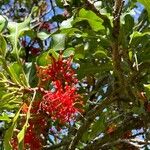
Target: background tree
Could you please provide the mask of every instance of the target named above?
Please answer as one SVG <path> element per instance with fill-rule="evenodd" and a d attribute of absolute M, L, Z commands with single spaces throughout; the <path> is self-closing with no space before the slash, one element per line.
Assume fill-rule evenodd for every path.
<path fill-rule="evenodd" d="M 142 148 L 149 149 L 150 143 L 150 132 L 149 128 L 150 120 L 149 116 L 150 112 L 150 83 L 149 79 L 150 75 L 149 67 L 150 59 L 150 26 L 149 22 L 150 16 L 150 2 L 145 0 L 124 1 L 122 0 L 100 0 L 69 0 L 23 1 L 16 0 L 0 2 L 1 7 L 0 12 L 0 65 L 1 69 L 0 78 L 0 97 L 1 143 L 2 149 L 29 149 L 33 150 L 44 149 L 60 149 L 73 150 L 78 149 L 93 150 L 100 149 L 105 150 L 112 149 L 130 149 L 137 150 Z"/>

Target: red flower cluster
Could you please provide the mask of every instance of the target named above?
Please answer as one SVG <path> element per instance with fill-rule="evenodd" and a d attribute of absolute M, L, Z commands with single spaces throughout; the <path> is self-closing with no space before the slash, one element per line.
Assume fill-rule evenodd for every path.
<path fill-rule="evenodd" d="M 46 86 L 45 88 L 42 83 L 40 84 L 39 85 L 39 95 L 41 96 L 41 100 L 40 100 L 33 102 L 32 108 L 30 112 L 31 113 L 31 117 L 29 121 L 29 126 L 26 132 L 24 139 L 24 148 L 27 149 L 34 150 L 38 150 L 42 149 L 43 138 L 42 140 L 41 135 L 45 133 L 48 126 L 46 116 L 51 118 L 54 122 L 58 120 L 61 125 L 65 124 L 66 122 L 70 122 L 71 119 L 74 119 L 76 114 L 81 109 L 76 108 L 75 105 L 78 104 L 82 105 L 82 102 L 80 100 L 81 96 L 77 93 L 77 89 L 76 85 L 78 81 L 77 79 L 74 71 L 71 64 L 72 59 L 71 58 L 67 59 L 63 59 L 61 54 L 57 61 L 56 59 L 52 57 L 53 62 L 52 63 L 52 64 L 45 68 L 39 67 L 37 67 L 37 72 L 38 70 L 37 76 L 39 77 L 39 81 L 44 83 L 47 82 L 51 82 L 53 86 L 53 89 L 48 90 Z M 22 108 L 22 113 L 27 113 L 28 109 L 28 104 L 25 103 Z M 14 150 L 17 150 L 16 143 L 16 138 L 13 138 L 11 143 L 12 143 Z M 22 126 L 22 123 L 19 125 Z"/>
<path fill-rule="evenodd" d="M 80 103 L 79 100 L 79 96 L 76 92 L 76 87 L 72 87 L 68 85 L 67 85 L 64 87 L 62 87 L 61 82 L 57 80 L 55 83 L 56 89 L 56 91 L 54 92 L 49 91 L 48 93 L 43 96 L 43 99 L 41 103 L 41 110 L 42 110 L 48 114 L 53 120 L 58 120 L 62 123 L 69 122 L 70 120 L 73 116 L 78 110 L 78 109 L 74 107 L 75 102 L 76 103 Z"/>
<path fill-rule="evenodd" d="M 24 140 L 24 147 L 27 149 L 31 148 L 29 149 L 32 150 L 40 150 L 42 145 L 40 137 L 39 138 L 39 133 L 37 134 L 35 130 L 35 125 L 37 124 L 29 123 L 30 126 L 28 128 L 25 135 Z"/>
<path fill-rule="evenodd" d="M 63 59 L 61 54 L 58 59 L 58 60 L 52 57 L 52 61 L 53 59 L 52 65 L 51 65 L 46 68 L 38 68 L 38 76 L 43 82 L 48 81 L 52 81 L 52 82 L 54 86 L 54 92 L 52 91 L 48 91 L 44 94 L 41 102 L 40 109 L 41 110 L 47 114 L 54 120 L 58 120 L 62 123 L 69 122 L 75 113 L 79 111 L 80 110 L 76 108 L 75 105 L 77 103 L 81 104 L 81 101 L 79 101 L 80 97 L 77 93 L 76 83 L 78 82 L 74 71 L 71 65 L 72 58 L 67 59 Z"/>
<path fill-rule="evenodd" d="M 42 148 L 42 138 L 39 136 L 44 133 L 47 126 L 47 122 L 45 117 L 41 114 L 39 114 L 39 103 L 40 105 L 39 101 L 35 101 L 33 104 L 32 108 L 30 112 L 32 115 L 30 120 L 29 121 L 29 128 L 28 126 L 27 130 L 25 134 L 24 141 L 24 149 L 37 150 L 43 149 Z M 18 144 L 16 136 L 14 136 L 11 141 L 11 142 L 13 149 L 14 150 L 18 150 Z M 22 108 L 22 112 L 26 114 L 28 110 L 27 104 L 25 103 Z M 20 125 L 22 128 L 23 123 L 25 122 L 24 118 L 22 118 Z"/>
<path fill-rule="evenodd" d="M 76 77 L 75 72 L 72 67 L 71 65 L 72 61 L 72 58 L 70 58 L 66 60 L 62 58 L 62 55 L 60 55 L 57 61 L 53 56 L 52 59 L 52 65 L 50 65 L 46 68 L 38 68 L 38 77 L 44 81 L 49 81 L 47 80 L 55 81 L 59 80 L 60 82 L 64 84 L 64 82 L 68 84 L 72 84 L 72 85 L 77 83 L 78 81 Z"/>

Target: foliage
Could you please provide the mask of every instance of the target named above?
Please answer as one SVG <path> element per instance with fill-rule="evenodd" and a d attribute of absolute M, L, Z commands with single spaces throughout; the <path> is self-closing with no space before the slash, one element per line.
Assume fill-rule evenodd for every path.
<path fill-rule="evenodd" d="M 137 150 L 142 147 L 148 149 L 150 145 L 150 132 L 149 128 L 150 120 L 150 72 L 149 68 L 150 62 L 150 3 L 146 0 L 129 0 L 125 2 L 122 0 L 99 0 L 95 1 L 89 0 L 76 0 L 22 1 L 6 1 L 0 2 L 0 72 L 0 124 L 2 144 L 1 145 L 5 150 L 16 149 L 29 149 L 33 150 L 47 149 L 72 150 L 79 149 L 91 150 L 100 149 L 104 150 L 111 149 L 133 149 Z M 139 14 L 134 13 L 137 9 L 141 9 Z M 138 139 L 139 134 L 142 140 Z M 11 11 L 14 6 L 15 10 Z"/>

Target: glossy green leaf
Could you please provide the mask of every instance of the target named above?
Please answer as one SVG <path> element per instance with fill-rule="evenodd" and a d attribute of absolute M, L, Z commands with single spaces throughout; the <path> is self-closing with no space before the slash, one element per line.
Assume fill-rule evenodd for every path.
<path fill-rule="evenodd" d="M 63 29 L 67 28 L 71 28 L 72 26 L 73 17 L 70 18 L 62 22 L 60 28 Z"/>
<path fill-rule="evenodd" d="M 7 27 L 10 33 L 11 34 L 7 36 L 9 39 L 13 47 L 12 53 L 14 57 L 18 59 L 18 54 L 19 56 L 18 51 L 18 46 L 17 48 L 18 40 L 19 36 L 23 35 L 24 33 L 25 32 L 29 30 L 30 30 L 30 25 L 31 17 L 32 13 L 33 13 L 38 10 L 38 7 L 34 6 L 32 9 L 31 13 L 23 22 L 19 23 L 9 21 L 8 24 L 8 26 Z"/>
<path fill-rule="evenodd" d="M 23 69 L 22 65 L 16 62 L 15 62 L 11 64 L 10 64 L 8 68 L 10 73 L 10 75 L 12 79 L 15 83 L 20 84 L 24 86 L 28 86 L 27 79 Z"/>
<path fill-rule="evenodd" d="M 9 71 L 10 69 L 11 76 L 14 82 L 20 83 L 20 76 L 22 73 L 22 68 L 19 64 L 15 62 L 16 63 L 12 63 L 9 67 Z"/>
<path fill-rule="evenodd" d="M 74 55 L 75 51 L 76 50 L 72 47 L 70 48 L 66 48 L 68 49 L 64 50 L 63 55 L 64 57 L 68 57 L 72 55 Z"/>
<path fill-rule="evenodd" d="M 75 28 L 63 28 L 62 30 L 61 28 L 61 33 L 64 34 L 65 34 L 69 37 L 73 36 L 75 33 L 82 33 L 79 29 Z"/>
<path fill-rule="evenodd" d="M 44 32 L 39 32 L 38 34 L 37 32 L 37 37 L 41 39 L 41 40 L 45 40 L 50 37 L 51 34 L 48 34 Z"/>
<path fill-rule="evenodd" d="M 0 32 L 2 32 L 6 26 L 7 22 L 6 18 L 4 16 L 0 15 Z"/>
<path fill-rule="evenodd" d="M 21 23 L 11 22 L 8 23 L 8 29 L 10 33 L 10 35 L 8 37 L 13 47 L 13 49 L 12 53 L 13 53 L 15 57 L 18 56 L 18 47 L 17 49 L 18 40 L 19 36 L 24 32 L 30 29 L 29 26 L 30 21 L 30 17 L 28 17 L 25 21 Z"/>
<path fill-rule="evenodd" d="M 64 34 L 54 34 L 52 37 L 52 49 L 56 50 L 55 51 L 59 50 L 63 50 L 65 47 L 66 35 Z"/>
<path fill-rule="evenodd" d="M 104 30 L 105 29 L 103 25 L 101 24 L 103 24 L 103 20 L 100 18 L 93 12 L 89 10 L 85 10 L 83 7 L 79 12 L 79 17 L 76 17 L 74 21 L 72 22 L 75 23 L 86 20 L 86 22 L 87 20 L 93 30 L 95 31 Z"/>
<path fill-rule="evenodd" d="M 51 58 L 49 54 L 49 52 L 45 52 L 43 53 L 37 57 L 37 64 L 40 66 L 48 66 L 46 65 L 51 64 Z"/>

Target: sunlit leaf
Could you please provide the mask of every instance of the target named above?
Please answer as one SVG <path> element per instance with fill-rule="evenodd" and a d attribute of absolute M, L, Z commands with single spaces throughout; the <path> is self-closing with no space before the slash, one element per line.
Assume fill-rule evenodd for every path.
<path fill-rule="evenodd" d="M 1 54 L 4 58 L 6 55 L 6 51 L 7 45 L 6 41 L 2 35 L 0 35 L 0 56 Z"/>
<path fill-rule="evenodd" d="M 66 35 L 64 34 L 54 34 L 52 37 L 52 49 L 57 50 L 63 50 L 65 47 Z"/>
<path fill-rule="evenodd" d="M 38 34 L 37 32 L 37 37 L 41 39 L 41 40 L 45 40 L 51 35 L 44 32 L 39 32 Z"/>
<path fill-rule="evenodd" d="M 1 15 L 0 16 L 0 32 L 2 32 L 6 26 L 7 24 L 7 19 L 5 18 L 6 16 L 5 17 Z"/>
<path fill-rule="evenodd" d="M 103 20 L 102 19 L 98 17 L 95 13 L 89 10 L 85 10 L 83 7 L 79 12 L 79 17 L 76 17 L 74 21 L 72 22 L 75 23 L 85 20 L 88 21 L 88 22 L 93 30 L 96 31 L 102 30 L 105 29 L 103 25 L 102 26 Z"/>

